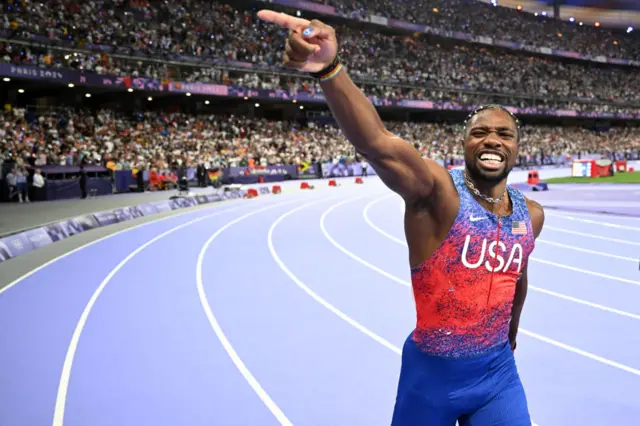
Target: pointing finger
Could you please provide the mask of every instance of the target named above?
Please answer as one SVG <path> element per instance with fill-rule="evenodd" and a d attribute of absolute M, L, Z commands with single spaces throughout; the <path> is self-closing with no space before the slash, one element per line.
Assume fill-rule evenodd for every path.
<path fill-rule="evenodd" d="M 291 30 L 296 30 L 303 26 L 310 26 L 310 21 L 303 19 L 294 17 L 283 13 L 279 13 L 274 11 L 268 10 L 260 10 L 257 16 L 262 20 L 273 23 L 282 27 L 287 28 Z"/>

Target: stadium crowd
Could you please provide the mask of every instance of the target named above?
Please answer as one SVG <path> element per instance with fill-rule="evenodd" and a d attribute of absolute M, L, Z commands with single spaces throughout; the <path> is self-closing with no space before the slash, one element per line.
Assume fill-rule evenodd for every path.
<path fill-rule="evenodd" d="M 219 43 L 226 45 L 228 55 L 231 51 L 252 54 L 251 47 L 235 39 L 237 31 L 230 32 L 228 24 L 233 23 L 236 14 L 234 10 L 219 3 L 190 0 L 163 1 L 159 0 L 51 0 L 44 2 L 29 0 L 1 0 L 3 13 L 0 22 L 0 28 L 14 36 L 29 37 L 33 35 L 44 35 L 51 39 L 152 51 L 162 51 L 203 55 L 216 48 L 211 45 Z M 527 41 L 530 45 L 575 51 L 587 54 L 630 59 L 640 59 L 640 48 L 636 35 L 561 21 L 508 8 L 497 7 L 475 0 L 315 0 L 333 6 L 344 16 L 356 19 L 370 15 L 388 17 L 445 30 L 466 32 L 472 34 L 519 42 Z M 259 42 L 259 35 L 253 34 L 253 38 Z"/>
<path fill-rule="evenodd" d="M 24 117 L 24 111 L 16 110 L 0 113 L 0 162 L 9 160 L 21 167 L 29 165 L 36 167 L 48 164 L 67 165 L 83 163 L 104 165 L 114 170 L 139 168 L 163 170 L 183 164 L 191 168 L 203 163 L 207 168 L 235 166 L 245 166 L 250 162 L 260 165 L 300 164 L 304 162 L 329 162 L 342 158 L 348 162 L 356 160 L 354 150 L 337 127 L 328 124 L 322 125 L 312 121 L 305 124 L 286 121 L 277 121 L 229 115 L 222 116 L 210 115 L 192 116 L 180 113 L 168 114 L 153 112 L 132 116 L 121 115 L 113 111 L 101 110 L 94 113 L 83 111 L 40 115 L 36 121 L 28 123 Z M 536 164 L 562 161 L 567 155 L 600 154 L 607 156 L 628 154 L 635 158 L 640 157 L 640 133 L 637 128 L 613 128 L 606 132 L 596 132 L 574 127 L 524 126 L 522 130 L 520 155 L 523 163 Z M 410 142 L 425 156 L 445 162 L 462 159 L 462 147 L 463 127 L 459 124 L 387 122 L 389 130 Z"/>
<path fill-rule="evenodd" d="M 0 61 L 51 68 L 68 68 L 103 74 L 151 78 L 165 82 L 170 80 L 220 83 L 253 88 L 319 91 L 317 84 L 305 76 L 280 68 L 284 31 L 256 19 L 254 11 L 244 11 L 220 2 L 140 0 L 53 0 L 46 2 L 1 0 L 0 31 L 6 38 L 0 42 Z M 24 111 L 15 108 L 0 113 L 0 162 L 15 164 L 18 168 L 57 164 L 95 163 L 115 169 L 166 169 L 177 164 L 221 167 L 254 163 L 262 165 L 289 164 L 318 161 L 355 160 L 353 150 L 335 126 L 272 121 L 238 116 L 193 116 L 148 112 L 134 117 L 107 110 L 41 114 L 35 121 L 27 122 Z M 351 75 L 368 95 L 380 98 L 410 98 L 459 105 L 494 102 L 519 107 L 559 108 L 590 112 L 640 112 L 640 73 L 634 68 L 561 60 L 465 44 L 451 44 L 416 35 L 392 35 L 337 25 L 342 57 Z M 323 0 L 353 19 L 372 13 L 446 29 L 517 41 L 527 40 L 531 44 L 630 59 L 640 57 L 640 44 L 634 34 L 618 34 L 604 29 L 588 28 L 469 0 L 421 0 L 419 8 L 416 0 L 355 0 L 348 2 Z M 604 133 L 573 127 L 524 126 L 521 143 L 522 162 L 539 163 L 587 153 L 640 155 L 640 132 L 633 128 L 613 128 Z M 389 129 L 411 142 L 426 156 L 444 161 L 461 159 L 461 130 L 460 124 L 395 123 L 388 123 Z M 232 68 L 233 61 L 250 62 L 255 70 Z"/>
<path fill-rule="evenodd" d="M 371 15 L 375 15 L 428 26 L 444 30 L 464 32 L 479 36 L 489 35 L 495 39 L 519 42 L 525 41 L 531 45 L 577 52 L 593 56 L 602 55 L 615 58 L 636 59 L 640 58 L 640 47 L 637 37 L 620 31 L 613 31 L 588 25 L 581 25 L 577 21 L 569 22 L 552 19 L 552 7 L 548 6 L 547 15 L 535 15 L 524 10 L 502 7 L 475 0 L 354 0 L 347 1 L 335 0 L 312 0 L 318 3 L 328 4 L 334 7 L 344 16 L 356 19 Z M 499 0 L 494 3 L 499 6 Z"/>
<path fill-rule="evenodd" d="M 282 50 L 277 41 L 284 41 L 284 33 L 274 26 L 258 21 L 253 11 L 242 11 L 221 3 L 130 1 L 118 7 L 111 1 L 78 2 L 71 0 L 57 0 L 45 5 L 29 1 L 22 7 L 4 5 L 6 12 L 0 19 L 0 27 L 12 37 L 29 38 L 36 34 L 43 35 L 52 43 L 62 40 L 71 41 L 78 48 L 94 45 L 106 45 L 131 57 L 79 51 L 71 53 L 50 48 L 0 42 L 0 59 L 6 62 L 38 65 L 42 67 L 74 68 L 96 73 L 147 77 L 163 81 L 172 80 L 209 82 L 267 88 L 283 88 L 291 90 L 314 89 L 314 82 L 294 74 L 279 75 Z M 390 35 L 341 26 L 337 26 L 343 57 L 351 74 L 368 94 L 382 98 L 393 96 L 459 103 L 486 103 L 496 94 L 501 96 L 500 103 L 516 106 L 535 106 L 586 111 L 635 113 L 640 110 L 640 75 L 634 67 L 597 66 L 591 63 L 561 61 L 502 50 L 487 49 L 476 45 L 444 45 L 423 37 Z M 488 8 L 491 13 L 514 15 L 511 19 L 533 28 L 544 28 L 544 23 L 530 23 L 530 16 L 504 8 L 494 8 L 480 3 L 470 8 L 469 1 L 456 1 L 454 6 L 444 6 L 441 1 L 431 1 L 439 10 L 438 22 L 452 22 L 464 26 L 456 17 L 478 14 L 469 10 Z M 262 74 L 230 71 L 224 61 L 243 61 L 270 70 L 270 74 Z M 605 30 L 591 28 L 586 32 L 573 27 L 570 34 L 608 35 Z M 382 0 L 364 1 L 376 10 L 387 3 Z M 482 20 L 484 26 L 505 25 L 499 20 L 487 20 L 485 16 Z M 391 9 L 401 12 L 413 3 L 408 0 Z M 629 36 L 624 46 L 640 46 L 640 42 Z M 177 61 L 170 64 L 157 59 L 169 57 Z M 472 14 L 452 13 L 458 7 Z M 352 2 L 350 7 L 363 7 L 362 2 Z M 525 33 L 512 30 L 512 34 L 522 37 Z M 222 61 L 212 68 L 212 60 Z M 565 25 L 558 21 L 550 20 L 555 25 Z M 616 46 L 622 49 L 622 40 Z M 592 49 L 599 43 L 590 43 Z M 429 10 L 423 7 L 414 10 Z"/>

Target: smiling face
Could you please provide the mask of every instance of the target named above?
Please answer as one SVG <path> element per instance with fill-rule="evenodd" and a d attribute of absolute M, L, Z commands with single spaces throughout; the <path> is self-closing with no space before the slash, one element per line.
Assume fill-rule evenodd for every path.
<path fill-rule="evenodd" d="M 480 111 L 468 121 L 464 144 L 464 154 L 466 167 L 468 172 L 474 181 L 497 182 L 504 180 L 515 165 L 518 152 L 518 130 L 515 120 L 508 112 L 495 108 L 491 108 Z"/>

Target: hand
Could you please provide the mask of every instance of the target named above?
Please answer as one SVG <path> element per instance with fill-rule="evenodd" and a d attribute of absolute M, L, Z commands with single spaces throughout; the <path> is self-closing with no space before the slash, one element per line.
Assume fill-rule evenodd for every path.
<path fill-rule="evenodd" d="M 338 47 L 334 29 L 318 20 L 309 21 L 305 19 L 297 18 L 289 15 L 268 10 L 262 10 L 257 13 L 259 18 L 265 21 L 273 23 L 290 30 L 286 43 L 284 58 L 285 66 L 307 72 L 318 72 L 330 65 L 337 55 Z"/>

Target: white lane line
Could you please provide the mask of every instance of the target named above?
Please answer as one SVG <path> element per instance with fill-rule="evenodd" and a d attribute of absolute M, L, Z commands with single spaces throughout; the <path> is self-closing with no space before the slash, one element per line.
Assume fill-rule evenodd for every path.
<path fill-rule="evenodd" d="M 593 254 L 605 257 L 613 258 L 621 260 L 632 261 L 630 262 L 638 263 L 639 259 L 611 254 L 609 253 L 592 250 L 565 244 L 564 244 L 539 238 L 535 241 L 538 243 L 542 243 L 555 246 L 586 253 Z"/>
<path fill-rule="evenodd" d="M 586 357 L 604 364 L 617 368 L 635 375 L 640 376 L 640 370 L 622 364 L 599 356 L 563 343 L 529 331 L 519 328 L 520 332 L 533 338 L 566 350 Z M 352 258 L 359 259 L 357 256 L 353 255 Z M 393 241 L 398 241 L 394 237 Z M 362 263 L 366 266 L 368 264 Z"/>
<path fill-rule="evenodd" d="M 586 233 L 570 230 L 565 229 L 558 227 L 556 227 L 545 224 L 543 232 L 549 230 L 571 234 L 585 237 L 618 243 L 636 246 L 640 246 L 640 242 L 635 242 L 627 240 L 619 239 L 597 235 L 590 233 Z"/>
<path fill-rule="evenodd" d="M 369 263 L 358 257 L 337 243 L 334 239 L 330 237 L 326 230 L 325 225 L 325 220 L 328 214 L 336 208 L 348 203 L 349 203 L 365 197 L 359 197 L 340 202 L 332 206 L 324 212 L 320 219 L 320 226 L 322 231 L 326 238 L 337 248 L 345 254 L 350 257 L 364 264 L 369 268 L 374 270 L 380 274 L 400 284 L 410 287 L 410 284 L 402 280 L 397 277 L 382 270 L 374 265 Z"/>
<path fill-rule="evenodd" d="M 273 400 L 246 366 L 229 341 L 218 322 L 212 310 L 204 288 L 204 281 L 202 277 L 202 269 L 205 256 L 209 247 L 218 236 L 230 227 L 248 218 L 257 214 L 276 207 L 277 206 L 270 206 L 252 212 L 239 217 L 229 222 L 218 230 L 204 243 L 197 259 L 196 274 L 196 281 L 200 302 L 212 328 L 230 358 L 244 378 L 265 405 L 282 426 L 292 426 L 291 422 L 284 413 Z"/>
<path fill-rule="evenodd" d="M 570 270 L 581 273 L 626 283 L 640 286 L 640 281 L 637 281 L 597 272 L 581 268 L 571 266 L 537 258 L 530 256 L 529 259 L 533 261 L 558 267 L 564 269 Z M 408 243 L 386 232 L 371 222 L 368 216 L 368 211 L 372 205 L 382 200 L 387 197 L 383 197 L 368 204 L 363 211 L 363 216 L 365 216 L 365 222 L 375 230 L 386 237 L 393 241 L 406 247 Z M 528 287 L 532 289 L 532 286 Z"/>
<path fill-rule="evenodd" d="M 181 216 L 198 213 L 211 207 L 219 207 L 237 203 L 241 199 L 234 199 L 220 202 L 207 204 L 206 207 L 195 210 L 190 210 L 180 213 L 167 216 L 129 227 L 94 240 L 92 240 L 70 251 L 64 253 L 48 261 L 16 279 L 6 286 L 0 289 L 0 295 L 4 292 L 16 285 L 30 276 L 54 263 L 63 259 L 68 256 L 101 242 L 111 238 L 152 224 L 158 223 Z"/>
<path fill-rule="evenodd" d="M 629 230 L 634 231 L 640 231 L 640 227 L 636 227 L 607 222 L 599 220 L 592 220 L 570 215 L 560 215 L 545 211 L 545 216 L 560 218 L 570 220 L 586 223 L 593 224 L 606 227 Z"/>
<path fill-rule="evenodd" d="M 553 291 L 534 286 L 529 283 L 528 288 L 534 291 L 542 293 L 587 306 L 593 308 L 598 309 L 630 318 L 640 320 L 640 315 L 635 314 L 591 302 Z M 407 247 L 406 241 L 400 239 L 391 234 L 388 233 L 373 223 L 369 217 L 369 209 L 378 202 L 384 199 L 384 197 L 368 203 L 363 212 L 363 216 L 366 223 L 377 232 L 398 244 Z M 411 285 L 408 282 L 402 284 Z M 359 259 L 355 255 L 354 259 Z"/>
<path fill-rule="evenodd" d="M 617 215 L 609 213 L 593 212 L 588 212 L 584 211 L 578 212 L 567 210 L 563 210 L 561 207 L 553 210 L 556 211 L 569 214 L 573 217 L 587 217 L 597 218 L 601 219 L 606 218 L 614 220 L 619 220 L 623 221 L 627 220 L 633 222 L 640 221 L 640 217 L 635 216 Z"/>
<path fill-rule="evenodd" d="M 552 339 L 546 337 L 530 331 L 519 328 L 519 332 L 520 332 L 533 338 L 544 342 L 568 351 L 574 353 L 601 363 L 624 371 L 640 377 L 640 370 L 628 366 L 608 359 L 591 353 Z"/>
<path fill-rule="evenodd" d="M 328 302 L 312 290 L 293 274 L 289 268 L 283 263 L 273 245 L 273 234 L 278 225 L 287 217 L 309 206 L 314 203 L 309 203 L 300 206 L 282 215 L 273 223 L 268 232 L 267 241 L 270 252 L 274 260 L 286 275 L 301 289 L 317 302 L 330 311 L 349 324 L 374 340 L 395 353 L 401 356 L 401 349 L 367 328 Z"/>
<path fill-rule="evenodd" d="M 148 241 L 130 253 L 115 267 L 109 273 L 94 292 L 85 307 L 77 323 L 69 344 L 64 361 L 60 378 L 55 404 L 53 419 L 53 426 L 62 426 L 64 421 L 68 389 L 72 367 L 79 341 L 88 318 L 97 300 L 105 288 L 112 279 L 131 259 L 151 245 L 170 234 L 198 222 L 229 212 L 239 209 L 242 206 L 238 206 L 191 220 L 168 230 Z"/>
<path fill-rule="evenodd" d="M 624 256 L 620 256 L 612 254 L 583 248 L 538 238 L 537 242 L 556 246 L 582 252 L 629 261 L 636 263 L 638 263 L 638 259 Z M 383 231 L 372 223 L 369 217 L 369 211 L 372 206 L 390 197 L 386 196 L 374 200 L 367 204 L 363 211 L 363 216 L 366 223 L 388 238 L 406 246 L 406 242 L 395 237 Z M 573 231 L 566 231 L 560 228 L 550 227 L 545 225 L 544 229 L 550 229 L 563 231 L 580 235 L 591 236 L 597 239 L 597 236 L 593 236 L 590 234 L 584 234 Z M 601 239 L 617 242 L 625 242 L 640 246 L 640 243 L 636 243 L 604 237 Z"/>
<path fill-rule="evenodd" d="M 546 264 L 573 271 L 578 272 L 589 275 L 595 276 L 612 280 L 640 286 L 640 281 L 637 281 L 619 277 L 602 273 L 597 272 L 571 266 L 537 258 L 531 257 L 529 259 L 534 261 L 540 263 Z"/>
<path fill-rule="evenodd" d="M 401 349 L 375 333 L 364 326 L 328 302 L 312 290 L 291 272 L 291 270 L 282 262 L 275 249 L 273 243 L 273 233 L 277 226 L 287 217 L 315 203 L 309 203 L 291 210 L 280 217 L 272 224 L 267 237 L 269 249 L 274 260 L 287 276 L 300 288 L 320 304 L 346 322 L 366 335 L 398 355 L 402 354 Z M 532 422 L 532 426 L 538 426 L 538 425 Z M 339 205 L 344 204 L 342 201 Z M 400 279 L 396 277 L 400 282 Z"/>

